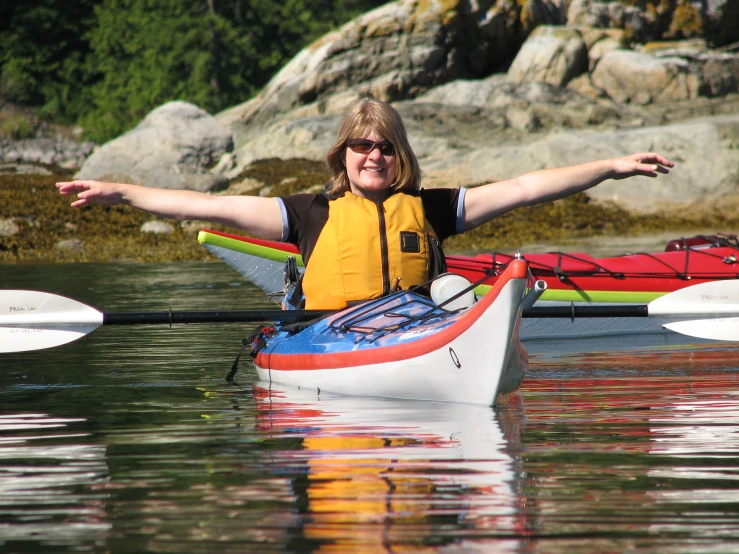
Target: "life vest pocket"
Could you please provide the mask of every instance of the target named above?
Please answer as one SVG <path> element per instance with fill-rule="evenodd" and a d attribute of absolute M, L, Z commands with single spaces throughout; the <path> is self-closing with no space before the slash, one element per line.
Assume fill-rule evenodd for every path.
<path fill-rule="evenodd" d="M 401 252 L 416 253 L 420 253 L 420 241 L 418 233 L 414 232 L 400 231 L 400 248 Z"/>

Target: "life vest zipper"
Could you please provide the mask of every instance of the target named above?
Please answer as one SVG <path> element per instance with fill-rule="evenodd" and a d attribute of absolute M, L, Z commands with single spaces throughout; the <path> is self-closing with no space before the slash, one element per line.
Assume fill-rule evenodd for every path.
<path fill-rule="evenodd" d="M 390 291 L 389 258 L 388 249 L 386 223 L 384 213 L 384 208 L 383 204 L 379 202 L 375 202 L 377 207 L 378 213 L 380 238 L 383 282 L 383 296 L 389 295 Z"/>

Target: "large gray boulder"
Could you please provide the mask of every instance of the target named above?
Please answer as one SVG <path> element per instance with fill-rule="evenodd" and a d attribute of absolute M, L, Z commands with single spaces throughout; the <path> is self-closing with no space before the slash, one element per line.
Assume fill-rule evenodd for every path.
<path fill-rule="evenodd" d="M 693 99 L 698 96 L 703 83 L 699 67 L 680 57 L 656 57 L 648 54 L 627 50 L 614 50 L 605 54 L 592 72 L 592 81 L 594 85 L 605 91 L 610 98 L 619 103 L 632 103 L 644 105 L 659 102 L 670 102 Z"/>
<path fill-rule="evenodd" d="M 450 0 L 440 1 L 396 0 L 359 17 L 332 33 L 326 35 L 302 51 L 274 77 L 257 97 L 220 115 L 221 120 L 228 123 L 265 124 L 278 115 L 312 103 L 319 113 L 341 112 L 348 101 L 360 95 L 370 95 L 385 102 L 413 98 L 436 86 L 456 79 L 484 77 L 505 66 L 530 31 L 538 24 L 563 24 L 567 18 L 564 0 L 529 0 L 523 5 L 517 2 Z"/>
<path fill-rule="evenodd" d="M 415 99 L 415 103 L 436 103 L 445 106 L 447 110 L 449 106 L 482 108 L 485 112 L 480 116 L 489 120 L 487 131 L 491 132 L 496 128 L 525 130 L 529 131 L 568 127 L 579 128 L 608 120 L 618 120 L 621 116 L 619 110 L 609 102 L 605 101 L 600 102 L 586 97 L 578 92 L 539 81 L 529 82 L 515 82 L 505 75 L 495 75 L 479 81 L 459 80 L 438 87 Z"/>
<path fill-rule="evenodd" d="M 100 147 L 89 157 L 75 177 L 79 179 L 92 179 L 127 182 L 161 188 L 205 191 L 218 190 L 227 186 L 228 181 L 224 176 L 208 171 L 211 166 L 233 147 L 231 131 L 202 109 L 186 102 L 176 101 L 165 104 L 153 111 L 134 129 Z"/>
<path fill-rule="evenodd" d="M 640 177 L 616 181 L 607 181 L 588 191 L 588 195 L 599 201 L 611 201 L 636 212 L 647 213 L 674 206 L 682 206 L 739 194 L 739 114 L 706 118 L 669 125 L 631 129 L 598 131 L 592 130 L 565 131 L 548 134 L 524 144 L 486 146 L 421 160 L 425 173 L 424 180 L 425 186 L 456 186 L 508 179 L 532 170 L 566 166 L 594 160 L 617 157 L 641 151 L 659 151 L 677 163 L 670 175 L 655 179 Z"/>
<path fill-rule="evenodd" d="M 588 70 L 588 50 L 580 31 L 574 28 L 559 26 L 541 25 L 528 38 L 514 59 L 508 71 L 509 78 L 515 82 L 543 82 L 558 86 L 564 86 L 571 80 Z"/>

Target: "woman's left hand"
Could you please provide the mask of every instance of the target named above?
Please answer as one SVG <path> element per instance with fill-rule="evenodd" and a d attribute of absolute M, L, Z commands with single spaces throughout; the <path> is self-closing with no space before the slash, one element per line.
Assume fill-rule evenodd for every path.
<path fill-rule="evenodd" d="M 610 177 L 613 179 L 622 179 L 637 176 L 657 177 L 658 173 L 669 174 L 669 168 L 674 167 L 674 163 L 657 153 L 650 152 L 648 153 L 639 153 L 611 160 L 612 164 L 612 173 Z"/>

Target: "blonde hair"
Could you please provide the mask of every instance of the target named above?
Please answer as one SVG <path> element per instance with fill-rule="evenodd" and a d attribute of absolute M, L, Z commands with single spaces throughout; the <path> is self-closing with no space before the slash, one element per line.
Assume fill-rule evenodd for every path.
<path fill-rule="evenodd" d="M 346 142 L 351 139 L 362 137 L 369 133 L 374 132 L 390 142 L 394 145 L 397 165 L 396 179 L 389 189 L 393 192 L 406 190 L 415 191 L 420 190 L 421 172 L 417 159 L 409 143 L 405 127 L 400 114 L 387 103 L 368 98 L 363 98 L 353 102 L 349 107 L 339 127 L 336 140 L 327 157 L 330 180 L 326 187 L 329 194 L 334 195 L 351 190 L 345 164 Z"/>

